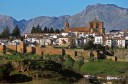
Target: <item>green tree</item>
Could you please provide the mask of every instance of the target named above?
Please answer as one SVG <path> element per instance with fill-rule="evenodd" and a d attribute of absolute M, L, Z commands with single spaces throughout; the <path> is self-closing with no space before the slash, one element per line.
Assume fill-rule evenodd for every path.
<path fill-rule="evenodd" d="M 33 26 L 31 30 L 31 33 L 41 33 L 42 31 L 42 29 L 39 24 L 35 27 Z"/>
<path fill-rule="evenodd" d="M 32 33 L 36 33 L 36 29 L 33 25 L 31 32 Z"/>
<path fill-rule="evenodd" d="M 50 29 L 48 27 L 47 32 L 48 34 L 50 30 Z"/>
<path fill-rule="evenodd" d="M 84 49 L 84 50 L 93 49 L 94 48 L 94 44 L 92 40 L 90 40 L 85 44 Z"/>
<path fill-rule="evenodd" d="M 12 32 L 12 36 L 19 37 L 20 37 L 20 30 L 17 24 L 16 26 L 13 30 Z"/>
<path fill-rule="evenodd" d="M 54 29 L 51 27 L 48 33 L 54 33 Z"/>
<path fill-rule="evenodd" d="M 35 33 L 41 33 L 42 31 L 42 30 L 39 24 L 36 26 L 36 30 L 37 32 Z"/>
<path fill-rule="evenodd" d="M 10 74 L 10 73 L 13 69 L 13 67 L 11 63 L 7 63 L 7 64 L 1 66 L 0 69 L 0 79 L 3 80 L 4 78 L 8 78 Z"/>
<path fill-rule="evenodd" d="M 60 32 L 64 32 L 64 30 L 62 28 Z"/>
<path fill-rule="evenodd" d="M 60 33 L 60 30 L 59 29 L 55 29 L 55 33 Z"/>
<path fill-rule="evenodd" d="M 94 39 L 95 38 L 91 35 L 87 37 L 89 38 L 89 39 L 93 41 Z"/>
<path fill-rule="evenodd" d="M 4 38 L 9 38 L 10 34 L 10 31 L 8 27 L 6 25 L 6 27 L 1 34 L 1 37 Z"/>
<path fill-rule="evenodd" d="M 45 25 L 43 32 L 46 33 L 47 33 L 48 29 Z"/>

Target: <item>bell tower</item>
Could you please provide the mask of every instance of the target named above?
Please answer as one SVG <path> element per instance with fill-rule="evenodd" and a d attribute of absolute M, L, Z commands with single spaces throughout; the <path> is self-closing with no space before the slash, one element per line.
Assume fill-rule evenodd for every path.
<path fill-rule="evenodd" d="M 99 24 L 99 31 L 101 34 L 105 34 L 105 31 L 104 24 L 105 23 L 101 22 Z"/>
<path fill-rule="evenodd" d="M 92 20 L 94 21 L 89 22 L 90 33 L 97 33 L 98 32 L 100 34 L 105 34 L 105 32 L 104 23 L 96 19 Z"/>
<path fill-rule="evenodd" d="M 65 32 L 69 32 L 69 23 L 67 18 L 66 21 L 64 25 L 64 30 Z"/>

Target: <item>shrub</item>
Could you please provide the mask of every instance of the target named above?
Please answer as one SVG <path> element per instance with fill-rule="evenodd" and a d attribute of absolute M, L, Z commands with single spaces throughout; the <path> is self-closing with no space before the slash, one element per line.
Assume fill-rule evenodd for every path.
<path fill-rule="evenodd" d="M 79 71 L 80 67 L 85 63 L 82 61 L 76 61 L 73 66 L 73 70 L 75 71 Z"/>
<path fill-rule="evenodd" d="M 84 47 L 84 50 L 93 49 L 94 48 L 94 44 L 92 40 L 91 40 L 87 42 Z"/>
<path fill-rule="evenodd" d="M 63 64 L 66 69 L 70 69 L 71 70 L 75 61 L 71 58 L 70 58 L 66 60 L 65 60 Z"/>

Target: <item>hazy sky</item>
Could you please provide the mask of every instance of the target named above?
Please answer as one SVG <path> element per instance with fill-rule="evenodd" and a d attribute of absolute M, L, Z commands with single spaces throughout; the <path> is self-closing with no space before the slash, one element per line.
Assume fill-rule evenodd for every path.
<path fill-rule="evenodd" d="M 55 16 L 68 15 L 72 15 L 77 13 L 81 11 L 86 8 L 87 5 L 91 5 L 99 3 L 104 4 L 113 4 L 117 5 L 121 7 L 128 8 L 128 0 L 0 0 L 0 15 L 6 15 L 11 16 L 18 20 L 23 19 L 28 19 L 26 20 L 39 16 Z"/>

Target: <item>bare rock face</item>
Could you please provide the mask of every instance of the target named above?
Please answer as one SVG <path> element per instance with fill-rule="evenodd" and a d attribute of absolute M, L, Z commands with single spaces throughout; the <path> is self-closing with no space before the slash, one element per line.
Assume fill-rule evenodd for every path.
<path fill-rule="evenodd" d="M 14 26 L 18 25 L 21 31 L 21 33 L 25 31 L 24 30 L 26 24 L 26 20 L 22 20 L 18 21 L 12 17 L 11 16 L 1 15 L 0 16 L 0 32 L 2 32 L 4 28 L 8 27 L 10 30 L 11 31 L 16 27 Z"/>
<path fill-rule="evenodd" d="M 0 15 L 0 31 L 4 31 L 2 30 L 8 26 L 10 29 L 11 31 L 14 27 L 14 23 L 15 25 L 14 20 L 12 17 L 3 15 Z"/>
<path fill-rule="evenodd" d="M 69 26 L 87 26 L 88 22 L 89 22 L 96 18 L 96 19 L 100 20 L 104 22 L 104 27 L 105 25 L 106 30 L 117 29 L 123 29 L 128 28 L 128 24 L 125 23 L 128 23 L 128 9 L 126 8 L 122 8 L 112 4 L 97 4 L 95 5 L 90 5 L 86 7 L 86 9 L 79 13 L 71 17 L 70 22 L 71 25 Z"/>

